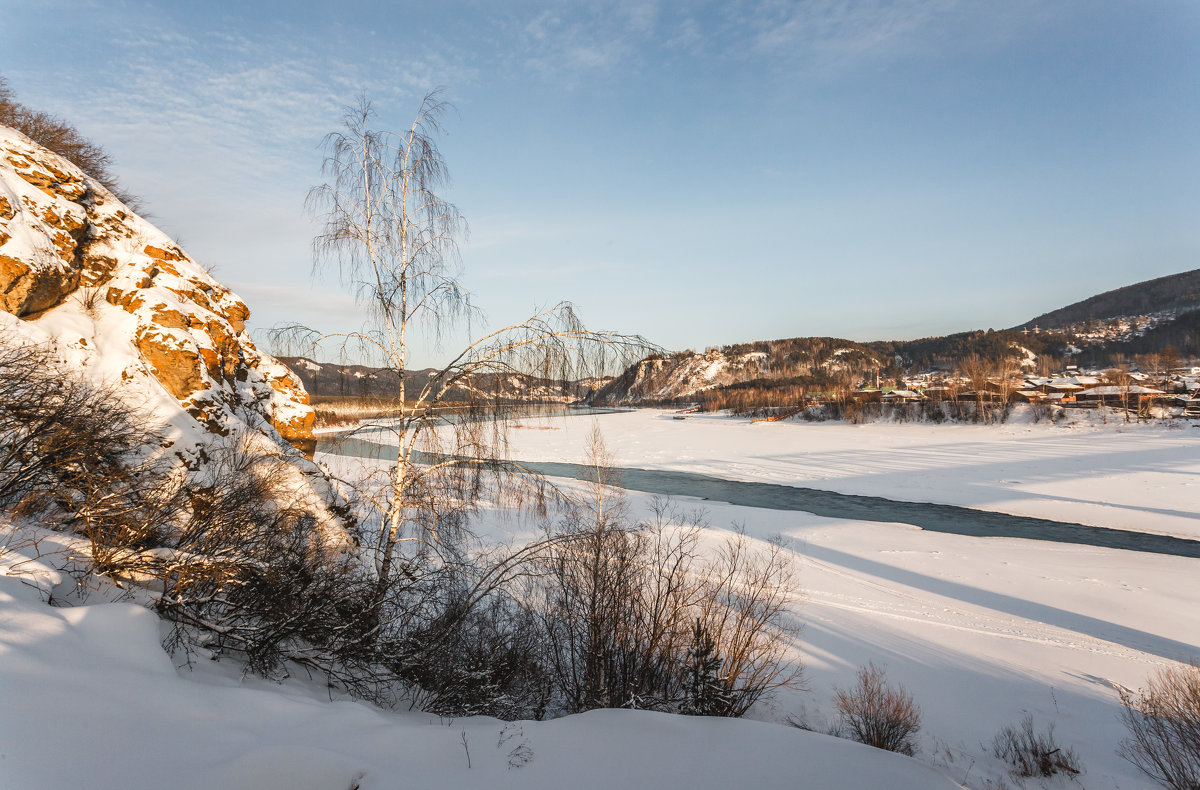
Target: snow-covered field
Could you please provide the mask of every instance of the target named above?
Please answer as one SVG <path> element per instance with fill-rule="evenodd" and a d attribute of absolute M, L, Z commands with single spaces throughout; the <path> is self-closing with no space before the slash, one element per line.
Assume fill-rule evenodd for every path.
<path fill-rule="evenodd" d="M 738 480 L 771 482 L 919 502 L 932 502 L 1123 529 L 1200 539 L 1200 429 L 1185 421 L 1124 424 L 1114 417 L 1102 425 L 1093 413 L 1082 413 L 1083 422 L 1064 426 L 1020 421 L 1001 425 L 902 423 L 847 424 L 792 421 L 766 423 L 715 415 L 688 415 L 683 421 L 664 411 L 638 410 L 596 418 L 611 452 L 621 466 L 692 471 Z M 512 431 L 512 456 L 529 461 L 580 461 L 593 419 L 573 417 L 522 421 L 525 428 Z"/>
<path fill-rule="evenodd" d="M 817 729 L 833 724 L 832 687 L 850 685 L 855 667 L 870 660 L 886 665 L 889 678 L 911 689 L 926 712 L 919 758 L 969 787 L 983 787 L 1003 776 L 1003 766 L 989 754 L 995 731 L 1031 712 L 1040 726 L 1054 724 L 1059 742 L 1078 751 L 1087 772 L 1076 785 L 1094 789 L 1152 786 L 1114 751 L 1123 735 L 1116 687 L 1137 688 L 1156 667 L 1200 656 L 1200 560 L 1047 542 L 948 535 L 904 525 L 841 520 L 704 501 L 685 503 L 705 507 L 715 528 L 740 523 L 753 536 L 785 535 L 796 552 L 805 595 L 796 612 L 805 625 L 800 646 L 811 690 L 778 699 L 774 710 L 756 711 L 761 718 L 804 717 Z M 759 423 L 719 416 L 687 416 L 644 410 L 591 418 L 524 420 L 511 437 L 514 458 L 581 462 L 592 425 L 598 426 L 616 463 L 622 466 L 688 470 L 736 479 L 787 483 L 915 501 L 927 501 L 1200 538 L 1200 429 L 1124 424 L 966 426 L 962 425 Z M 644 506 L 650 497 L 630 494 L 634 504 Z"/>
<path fill-rule="evenodd" d="M 953 779 L 974 788 L 1004 772 L 989 750 L 995 732 L 1031 711 L 1039 725 L 1054 723 L 1060 744 L 1076 749 L 1087 771 L 1081 785 L 1088 788 L 1149 787 L 1143 777 L 1113 753 L 1123 734 L 1115 686 L 1139 687 L 1150 672 L 1166 663 L 1200 655 L 1200 561 L 1107 549 L 998 538 L 985 539 L 929 532 L 902 525 L 846 521 L 793 513 L 750 509 L 705 502 L 713 525 L 743 524 L 753 536 L 786 535 L 796 553 L 804 595 L 795 612 L 805 625 L 799 642 L 810 690 L 779 699 L 774 711 L 757 711 L 759 716 L 806 716 L 818 730 L 836 722 L 831 699 L 834 686 L 849 686 L 856 666 L 871 661 L 887 666 L 888 677 L 911 690 L 925 711 L 920 760 L 942 767 Z"/>
<path fill-rule="evenodd" d="M 232 675 L 225 663 L 178 671 L 158 647 L 159 625 L 148 611 L 122 602 L 53 609 L 43 599 L 62 576 L 45 569 L 40 591 L 14 577 L 0 579 L 0 787 L 248 787 L 258 788 L 517 787 L 664 787 L 919 788 L 1080 787 L 1109 790 L 1153 787 L 1114 751 L 1123 735 L 1116 687 L 1138 687 L 1156 667 L 1200 655 L 1200 560 L 1064 544 L 926 532 L 906 525 L 844 520 L 686 500 L 684 507 L 704 507 L 715 536 L 737 522 L 755 539 L 783 534 L 794 551 L 802 588 L 794 613 L 805 624 L 793 655 L 804 662 L 808 689 L 791 691 L 751 713 L 758 721 L 721 721 L 607 710 L 550 722 L 509 725 L 490 719 L 442 721 L 419 714 L 388 713 L 346 700 L 331 702 L 324 691 L 296 678 L 280 686 Z M 751 423 L 723 417 L 673 417 L 646 411 L 596 417 L 609 449 L 621 465 L 693 470 L 733 478 L 796 483 L 902 499 L 944 502 L 1150 531 L 1200 535 L 1191 481 L 1200 469 L 1200 430 L 1144 426 L 962 426 Z M 911 691 L 925 712 L 916 761 L 779 724 L 790 717 L 821 731 L 835 723 L 831 696 L 870 660 Z M 1076 750 L 1086 773 L 1075 780 L 1017 781 L 989 751 L 997 729 L 1018 722 L 1029 711 L 1040 728 L 1053 723 L 1060 746 Z M 523 421 L 510 437 L 515 458 L 580 462 L 592 417 Z M 522 538 L 537 526 L 486 515 L 478 526 L 486 536 Z M 350 472 L 358 461 L 320 454 L 317 460 Z M 646 509 L 650 496 L 629 494 L 633 513 Z"/>

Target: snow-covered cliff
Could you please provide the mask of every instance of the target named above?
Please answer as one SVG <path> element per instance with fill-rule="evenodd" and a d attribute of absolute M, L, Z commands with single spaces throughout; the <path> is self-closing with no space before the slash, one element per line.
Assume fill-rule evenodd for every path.
<path fill-rule="evenodd" d="M 233 442 L 244 438 L 289 457 L 294 468 L 328 499 L 328 487 L 313 464 L 291 448 L 312 452 L 314 415 L 301 382 L 278 361 L 256 348 L 244 326 L 251 311 L 239 298 L 200 267 L 164 233 L 134 213 L 81 169 L 8 127 L 0 126 L 0 332 L 10 342 L 48 345 L 68 369 L 77 370 L 97 384 L 114 388 L 133 406 L 142 410 L 172 445 L 169 449 L 194 468 L 216 436 Z"/>

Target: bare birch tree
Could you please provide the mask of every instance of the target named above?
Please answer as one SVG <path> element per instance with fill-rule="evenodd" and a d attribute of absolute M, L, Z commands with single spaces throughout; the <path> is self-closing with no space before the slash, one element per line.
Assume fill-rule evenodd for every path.
<path fill-rule="evenodd" d="M 382 360 L 395 377 L 395 393 L 401 405 L 382 427 L 391 432 L 396 448 L 383 481 L 365 490 L 377 512 L 374 531 L 366 540 L 373 554 L 377 581 L 376 613 L 379 617 L 389 590 L 398 579 L 411 577 L 416 566 L 429 563 L 440 566 L 457 540 L 454 534 L 478 497 L 484 473 L 492 473 L 511 502 L 521 503 L 541 496 L 541 482 L 505 460 L 503 387 L 522 382 L 564 384 L 641 356 L 651 347 L 640 337 L 586 330 L 569 303 L 562 303 L 471 341 L 444 368 L 414 384 L 410 376 L 411 335 L 419 326 L 438 335 L 472 315 L 469 294 L 460 282 L 459 242 L 468 228 L 458 209 L 438 193 L 448 182 L 448 169 L 435 141 L 449 107 L 436 90 L 424 96 L 411 126 L 400 132 L 373 129 L 374 111 L 366 97 L 345 111 L 342 128 L 326 136 L 325 182 L 310 191 L 308 205 L 325 219 L 322 233 L 313 241 L 317 266 L 335 266 L 373 317 L 368 329 L 324 338 L 354 343 Z M 447 419 L 446 405 L 451 393 L 468 393 L 468 404 L 458 403 L 455 419 Z"/>

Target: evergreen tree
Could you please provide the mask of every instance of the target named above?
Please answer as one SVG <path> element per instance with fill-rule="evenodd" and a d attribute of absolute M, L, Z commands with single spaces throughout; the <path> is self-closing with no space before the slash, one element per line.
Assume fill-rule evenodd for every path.
<path fill-rule="evenodd" d="M 693 628 L 693 637 L 692 644 L 688 649 L 688 690 L 683 712 L 694 715 L 721 716 L 729 715 L 731 699 L 720 672 L 723 661 L 717 651 L 716 643 L 701 622 L 697 619 Z"/>

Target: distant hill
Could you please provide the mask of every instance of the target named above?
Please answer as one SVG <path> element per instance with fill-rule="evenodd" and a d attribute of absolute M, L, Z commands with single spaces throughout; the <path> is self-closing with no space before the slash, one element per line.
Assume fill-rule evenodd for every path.
<path fill-rule="evenodd" d="M 1085 346 L 1076 358 L 1080 363 L 1097 366 L 1110 363 L 1117 355 L 1129 358 L 1139 354 L 1156 353 L 1172 348 L 1186 360 L 1200 355 L 1200 309 L 1177 313 L 1172 319 L 1152 326 L 1140 334 L 1130 337 L 1095 346 Z"/>
<path fill-rule="evenodd" d="M 813 337 L 751 342 L 710 349 L 701 354 L 691 351 L 654 356 L 635 364 L 596 393 L 595 401 L 622 404 L 672 403 L 745 390 L 815 390 L 844 387 L 874 378 L 890 380 L 904 372 L 959 369 L 965 361 L 975 359 L 993 366 L 1005 359 L 1031 370 L 1042 356 L 1061 364 L 1069 357 L 1082 364 L 1102 366 L 1136 354 L 1157 353 L 1170 346 L 1187 358 L 1200 352 L 1200 269 L 1150 280 L 1101 294 L 1038 317 L 1014 329 L 973 331 L 911 340 L 883 340 L 863 343 L 837 338 Z"/>
<path fill-rule="evenodd" d="M 831 337 L 804 337 L 748 342 L 695 351 L 650 355 L 608 381 L 564 382 L 481 379 L 451 393 L 451 400 L 469 400 L 485 396 L 498 383 L 503 385 L 502 401 L 567 401 L 581 399 L 598 403 L 636 405 L 679 403 L 725 393 L 733 397 L 740 391 L 820 391 L 850 387 L 873 380 L 890 381 L 905 373 L 934 370 L 953 371 L 972 359 L 994 366 L 1003 360 L 1031 370 L 1043 359 L 1062 365 L 1069 361 L 1099 367 L 1139 354 L 1160 352 L 1169 345 L 1185 358 L 1200 354 L 1200 269 L 1113 290 L 1045 314 L 1015 329 L 967 331 L 939 337 L 861 342 Z M 355 365 L 322 364 L 303 358 L 280 358 L 300 377 L 309 392 L 321 396 L 395 397 L 396 381 L 387 370 Z M 420 388 L 436 371 L 422 370 L 408 372 L 409 388 Z"/>
<path fill-rule="evenodd" d="M 1167 311 L 1182 312 L 1200 307 L 1200 269 L 1145 281 L 1106 292 L 1039 316 L 1017 327 L 1018 331 L 1025 328 L 1056 329 L 1081 324 L 1091 319 L 1103 319 L 1124 316 L 1138 316 Z"/>
<path fill-rule="evenodd" d="M 878 341 L 863 343 L 832 337 L 803 337 L 738 344 L 697 352 L 691 351 L 652 356 L 632 365 L 594 394 L 593 402 L 617 405 L 667 404 L 696 399 L 701 393 L 734 392 L 741 390 L 818 390 L 850 387 L 876 376 L 889 381 L 903 371 L 936 368 L 952 369 L 971 356 L 993 363 L 1005 358 L 1027 362 L 1047 347 L 1038 337 L 1013 331 L 979 330 L 952 335 L 907 341 Z"/>
<path fill-rule="evenodd" d="M 306 391 L 314 396 L 335 397 L 394 398 L 399 394 L 398 381 L 394 372 L 388 369 L 352 364 L 319 363 L 305 357 L 278 357 L 303 383 Z M 568 402 L 587 397 L 597 381 L 564 382 L 509 376 L 501 377 L 488 373 L 450 390 L 445 398 L 450 401 L 467 401 L 493 397 L 497 392 L 501 402 Z M 406 371 L 406 390 L 410 397 L 421 390 L 439 371 L 432 368 Z"/>

